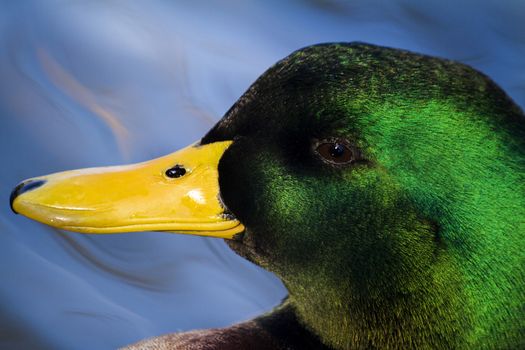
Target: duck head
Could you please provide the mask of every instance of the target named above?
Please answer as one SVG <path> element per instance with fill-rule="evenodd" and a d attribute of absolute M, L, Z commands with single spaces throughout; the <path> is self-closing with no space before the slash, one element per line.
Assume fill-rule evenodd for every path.
<path fill-rule="evenodd" d="M 12 193 L 13 210 L 46 224 L 75 231 L 94 233 L 157 230 L 225 237 L 230 247 L 242 256 L 277 274 L 290 291 L 289 299 L 302 323 L 325 343 L 335 348 L 364 347 L 460 347 L 484 344 L 515 344 L 525 326 L 520 316 L 524 292 L 523 222 L 525 203 L 523 113 L 492 81 L 477 71 L 458 63 L 388 48 L 356 43 L 316 45 L 297 51 L 267 70 L 196 145 L 157 160 L 126 167 L 91 169 L 54 174 L 25 181 Z"/>

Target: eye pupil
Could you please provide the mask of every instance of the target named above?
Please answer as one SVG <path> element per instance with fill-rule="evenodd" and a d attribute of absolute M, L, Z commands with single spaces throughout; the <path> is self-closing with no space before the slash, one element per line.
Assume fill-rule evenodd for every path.
<path fill-rule="evenodd" d="M 345 146 L 342 145 L 338 143 L 336 143 L 332 145 L 330 149 L 330 155 L 335 158 L 337 158 L 342 157 L 345 152 Z"/>
<path fill-rule="evenodd" d="M 178 164 L 173 167 L 167 170 L 166 171 L 165 173 L 167 177 L 174 178 L 178 178 L 184 176 L 186 172 L 186 169 L 181 165 Z"/>

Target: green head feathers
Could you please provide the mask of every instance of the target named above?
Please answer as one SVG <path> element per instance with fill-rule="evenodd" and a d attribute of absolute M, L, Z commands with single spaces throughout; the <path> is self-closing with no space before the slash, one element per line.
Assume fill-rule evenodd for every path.
<path fill-rule="evenodd" d="M 306 326 L 335 348 L 368 347 L 514 348 L 524 343 L 525 197 L 525 124 L 523 112 L 486 76 L 462 64 L 398 50 L 362 44 L 329 44 L 309 47 L 298 51 L 279 62 L 258 79 L 225 116 L 202 140 L 203 144 L 233 139 L 233 143 L 223 156 L 219 165 L 219 182 L 224 203 L 247 228 L 242 241 L 229 243 L 234 250 L 280 276 L 290 291 L 290 301 Z M 351 157 L 349 162 L 330 161 L 339 146 Z"/>

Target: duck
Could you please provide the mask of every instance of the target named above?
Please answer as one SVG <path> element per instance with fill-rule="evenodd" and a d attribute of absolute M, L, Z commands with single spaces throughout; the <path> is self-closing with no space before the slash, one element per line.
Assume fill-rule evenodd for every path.
<path fill-rule="evenodd" d="M 287 298 L 273 310 L 254 319 L 228 327 L 169 334 L 130 345 L 128 349 L 511 349 L 525 348 L 525 114 L 492 79 L 463 63 L 398 49 L 357 42 L 316 44 L 293 52 L 264 72 L 201 140 L 168 156 L 132 165 L 67 171 L 25 180 L 13 189 L 10 200 L 12 211 L 57 228 L 86 233 L 110 233 L 154 230 L 223 238 L 234 252 L 280 277 L 289 292 Z"/>

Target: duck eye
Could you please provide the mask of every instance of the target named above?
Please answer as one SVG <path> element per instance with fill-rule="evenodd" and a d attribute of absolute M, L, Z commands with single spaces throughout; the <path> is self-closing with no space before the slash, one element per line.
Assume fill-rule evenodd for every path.
<path fill-rule="evenodd" d="M 173 167 L 167 170 L 166 170 L 165 174 L 167 177 L 174 178 L 178 178 L 186 174 L 186 169 L 181 165 L 178 164 Z"/>
<path fill-rule="evenodd" d="M 338 141 L 332 142 L 322 142 L 318 144 L 316 150 L 319 155 L 326 161 L 333 164 L 346 164 L 356 160 L 355 157 L 355 153 L 349 146 L 342 142 Z"/>

